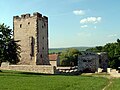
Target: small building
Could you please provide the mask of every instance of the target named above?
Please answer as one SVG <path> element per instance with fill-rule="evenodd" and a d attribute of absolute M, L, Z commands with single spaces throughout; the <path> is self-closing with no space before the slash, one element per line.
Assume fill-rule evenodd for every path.
<path fill-rule="evenodd" d="M 108 57 L 106 52 L 97 53 L 87 52 L 83 52 L 85 53 L 79 56 L 78 57 L 78 70 L 84 72 L 95 72 L 99 69 L 97 68 L 102 68 L 103 71 L 106 71 L 108 67 Z"/>
<path fill-rule="evenodd" d="M 53 66 L 57 66 L 56 67 L 60 65 L 60 59 L 58 54 L 50 54 L 49 57 L 50 64 Z"/>

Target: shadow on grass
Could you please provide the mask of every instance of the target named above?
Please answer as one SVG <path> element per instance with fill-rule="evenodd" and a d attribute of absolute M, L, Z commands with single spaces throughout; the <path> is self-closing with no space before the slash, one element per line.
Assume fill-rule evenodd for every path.
<path fill-rule="evenodd" d="M 78 74 L 79 73 L 75 74 L 69 73 L 57 74 L 50 74 L 40 73 L 28 72 L 22 72 L 19 74 L 32 75 L 38 75 L 51 76 L 76 76 L 80 75 L 80 73 Z"/>

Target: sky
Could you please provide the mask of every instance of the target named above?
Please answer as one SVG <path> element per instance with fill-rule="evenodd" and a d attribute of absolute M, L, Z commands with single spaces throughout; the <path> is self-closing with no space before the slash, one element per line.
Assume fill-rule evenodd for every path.
<path fill-rule="evenodd" d="M 44 15 L 48 17 L 49 21 L 49 48 L 54 48 L 73 47 L 86 46 L 90 47 L 97 46 L 102 46 L 108 43 L 117 42 L 115 41 L 119 38 L 120 40 L 120 0 L 0 0 L 0 23 L 4 23 L 12 29 L 13 27 L 13 16 L 29 13 L 32 14 L 35 12 L 39 12 L 40 13 L 44 16 Z"/>

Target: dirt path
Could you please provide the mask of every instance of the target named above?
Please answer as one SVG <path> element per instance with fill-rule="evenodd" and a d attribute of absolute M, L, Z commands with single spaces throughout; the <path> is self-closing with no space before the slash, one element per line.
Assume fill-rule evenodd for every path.
<path fill-rule="evenodd" d="M 102 90 L 107 90 L 108 87 L 113 83 L 112 80 L 114 78 L 110 77 L 109 80 L 108 86 L 107 84 Z"/>

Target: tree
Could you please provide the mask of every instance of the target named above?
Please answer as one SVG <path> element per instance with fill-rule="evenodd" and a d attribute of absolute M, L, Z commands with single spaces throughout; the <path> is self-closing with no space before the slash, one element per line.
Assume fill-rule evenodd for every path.
<path fill-rule="evenodd" d="M 78 55 L 80 54 L 79 50 L 72 48 L 70 48 L 60 54 L 60 59 L 62 67 L 63 66 L 74 66 L 75 65 L 76 67 L 78 60 Z"/>
<path fill-rule="evenodd" d="M 117 39 L 117 42 L 120 43 L 120 39 Z"/>
<path fill-rule="evenodd" d="M 12 29 L 9 29 L 9 26 L 4 25 L 4 23 L 2 24 L 0 24 L 0 62 L 3 62 L 7 61 L 11 63 L 15 64 L 20 61 L 19 60 L 20 54 L 19 56 L 20 50 L 20 45 L 16 44 L 18 43 L 15 43 L 19 41 L 14 41 L 13 36 Z"/>
<path fill-rule="evenodd" d="M 94 53 L 98 52 L 102 52 L 103 51 L 103 47 L 101 46 L 97 46 L 94 48 L 90 48 L 85 51 L 95 52 Z"/>

